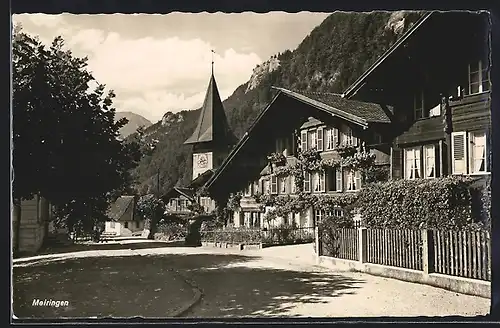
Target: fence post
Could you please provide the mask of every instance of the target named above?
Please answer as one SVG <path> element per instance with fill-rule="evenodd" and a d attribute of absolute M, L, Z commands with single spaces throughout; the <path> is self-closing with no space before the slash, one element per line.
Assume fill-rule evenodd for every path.
<path fill-rule="evenodd" d="M 316 259 L 319 260 L 319 258 L 321 255 L 321 248 L 322 248 L 320 244 L 321 240 L 320 235 L 320 231 L 318 226 L 315 226 L 314 230 L 315 238 L 315 247 Z"/>
<path fill-rule="evenodd" d="M 364 227 L 360 227 L 362 228 L 358 228 L 358 261 L 361 263 L 366 263 L 367 261 L 367 247 L 368 249 L 367 240 L 367 229 Z"/>
<path fill-rule="evenodd" d="M 422 266 L 424 274 L 434 273 L 434 245 L 433 234 L 432 230 L 425 229 L 421 231 L 422 235 Z"/>

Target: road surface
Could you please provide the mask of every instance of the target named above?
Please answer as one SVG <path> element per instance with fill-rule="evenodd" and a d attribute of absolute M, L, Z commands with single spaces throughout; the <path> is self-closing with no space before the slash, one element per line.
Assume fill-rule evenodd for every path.
<path fill-rule="evenodd" d="M 312 245 L 289 246 L 272 248 L 256 251 L 230 251 L 213 248 L 162 247 L 155 248 L 135 247 L 127 248 L 123 241 L 124 250 L 103 250 L 73 253 L 66 258 L 102 256 L 123 256 L 122 261 L 131 261 L 128 256 L 139 257 L 143 260 L 161 261 L 162 267 L 167 267 L 175 272 L 199 292 L 199 297 L 194 299 L 179 316 L 188 317 L 274 317 L 278 316 L 295 317 L 367 317 L 390 316 L 404 317 L 423 316 L 471 316 L 488 314 L 491 300 L 452 292 L 443 289 L 360 273 L 350 272 L 337 272 L 314 265 L 312 254 Z M 63 258 L 63 255 L 54 255 L 53 260 Z M 47 261 L 47 257 L 43 258 L 37 260 Z M 24 264 L 15 262 L 15 266 Z"/>

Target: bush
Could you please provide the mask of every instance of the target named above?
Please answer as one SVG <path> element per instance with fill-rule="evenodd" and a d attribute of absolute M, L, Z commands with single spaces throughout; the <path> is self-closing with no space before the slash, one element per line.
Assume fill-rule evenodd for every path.
<path fill-rule="evenodd" d="M 319 231 L 322 238 L 322 242 L 327 255 L 330 256 L 337 257 L 339 254 L 341 244 L 340 229 L 355 229 L 354 221 L 350 217 L 342 216 L 328 216 L 321 221 L 318 225 Z"/>
<path fill-rule="evenodd" d="M 158 225 L 157 230 L 155 234 L 155 239 L 171 241 L 172 240 L 177 240 L 184 239 L 187 234 L 187 226 L 185 223 L 173 222 L 163 222 Z"/>
<path fill-rule="evenodd" d="M 381 228 L 410 229 L 428 228 L 433 229 L 452 229 L 471 228 L 478 219 L 473 217 L 472 206 L 473 198 L 471 192 L 472 180 L 466 177 L 444 177 L 435 179 L 403 180 L 393 180 L 388 182 L 371 184 L 362 189 L 358 196 L 357 207 L 367 227 Z"/>

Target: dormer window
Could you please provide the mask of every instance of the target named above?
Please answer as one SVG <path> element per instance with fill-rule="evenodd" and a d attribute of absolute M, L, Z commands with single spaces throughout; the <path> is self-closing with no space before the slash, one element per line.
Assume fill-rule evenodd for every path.
<path fill-rule="evenodd" d="M 490 90 L 490 83 L 488 67 L 487 63 L 481 60 L 468 64 L 468 94 L 474 94 L 484 92 Z"/>
<path fill-rule="evenodd" d="M 425 97 L 425 93 L 423 91 L 419 91 L 414 94 L 414 116 L 415 120 L 432 117 L 439 116 L 441 115 L 441 106 L 440 101 L 435 101 L 439 98 L 432 97 L 431 98 Z M 433 105 L 434 102 L 434 107 Z"/>

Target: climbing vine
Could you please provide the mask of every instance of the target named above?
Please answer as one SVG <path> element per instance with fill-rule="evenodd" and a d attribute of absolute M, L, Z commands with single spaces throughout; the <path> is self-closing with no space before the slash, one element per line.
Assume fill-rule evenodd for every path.
<path fill-rule="evenodd" d="M 342 208 L 346 218 L 352 217 L 352 208 L 357 199 L 357 194 L 353 193 L 330 195 L 319 195 L 303 192 L 304 176 L 305 172 L 311 173 L 319 171 L 324 171 L 330 168 L 344 168 L 360 170 L 364 181 L 373 182 L 384 178 L 383 170 L 378 170 L 375 165 L 375 154 L 371 153 L 364 145 L 359 147 L 349 146 L 337 146 L 338 158 L 325 159 L 321 157 L 320 152 L 313 148 L 303 152 L 299 152 L 296 161 L 286 162 L 286 158 L 280 153 L 272 153 L 268 158 L 271 168 L 271 176 L 282 177 L 294 176 L 295 188 L 297 192 L 293 195 L 288 194 L 284 195 L 258 194 L 254 195 L 255 200 L 263 206 L 273 207 L 267 213 L 265 219 L 272 220 L 277 217 L 285 217 L 291 214 L 303 212 L 313 206 L 316 210 L 329 211 L 335 208 Z"/>

